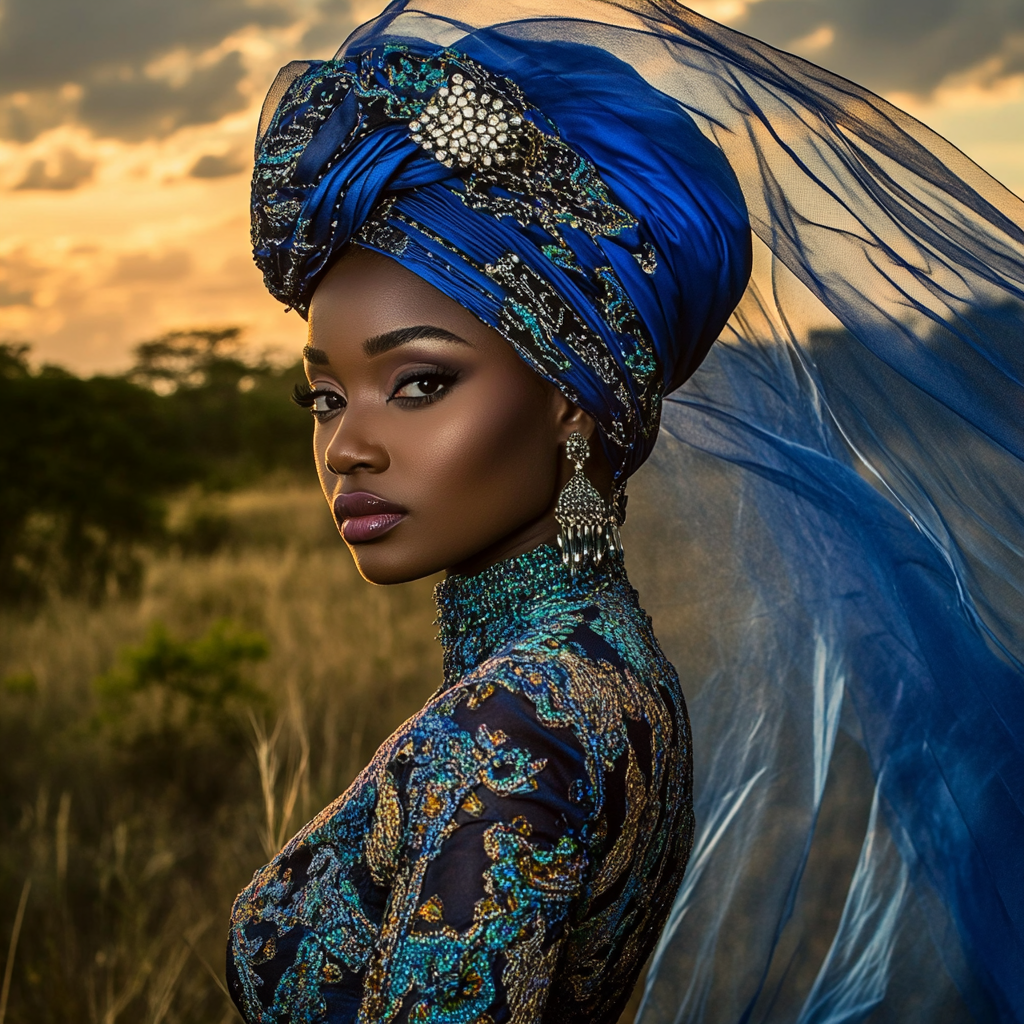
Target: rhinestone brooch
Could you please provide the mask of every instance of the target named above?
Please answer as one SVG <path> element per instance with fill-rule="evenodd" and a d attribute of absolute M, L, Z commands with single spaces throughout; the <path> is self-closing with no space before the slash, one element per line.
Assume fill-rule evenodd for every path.
<path fill-rule="evenodd" d="M 450 85 L 442 87 L 432 96 L 419 116 L 408 124 L 414 141 L 448 167 L 458 165 L 467 169 L 483 168 L 504 165 L 518 149 L 524 123 L 523 117 L 507 105 L 503 99 L 485 92 L 477 93 L 476 83 L 457 72 L 451 76 Z"/>

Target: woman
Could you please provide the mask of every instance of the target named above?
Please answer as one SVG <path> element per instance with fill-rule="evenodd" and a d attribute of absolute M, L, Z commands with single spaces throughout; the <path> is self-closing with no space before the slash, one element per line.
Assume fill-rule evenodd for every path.
<path fill-rule="evenodd" d="M 436 2 L 399 4 L 352 36 L 334 62 L 289 64 L 269 93 L 258 140 L 253 204 L 255 254 L 272 292 L 311 320 L 307 359 L 320 479 L 363 575 L 382 584 L 449 570 L 437 593 L 446 678 L 433 700 L 385 744 L 355 784 L 263 869 L 236 902 L 228 961 L 232 991 L 246 1020 L 615 1020 L 660 933 L 641 1020 L 1022 1020 L 1021 943 L 1021 584 L 1014 560 L 1024 544 L 1014 485 L 1024 482 L 1020 398 L 1023 217 L 1017 201 L 924 128 L 863 90 L 671 5 L 585 2 L 562 8 Z M 692 837 L 689 731 L 680 686 L 625 578 L 617 547 L 626 480 L 653 452 L 662 425 L 649 484 L 667 499 L 640 510 L 661 529 L 651 594 L 685 629 L 675 659 L 695 685 L 698 832 L 690 870 L 679 889 Z"/>

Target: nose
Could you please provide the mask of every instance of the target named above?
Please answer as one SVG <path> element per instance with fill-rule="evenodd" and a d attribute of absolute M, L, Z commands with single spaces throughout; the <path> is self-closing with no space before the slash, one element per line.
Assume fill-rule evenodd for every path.
<path fill-rule="evenodd" d="M 388 468 L 390 461 L 387 450 L 373 424 L 373 417 L 358 412 L 350 407 L 338 418 L 339 422 L 323 452 L 320 468 L 328 475 L 345 476 L 361 471 L 379 474 Z"/>

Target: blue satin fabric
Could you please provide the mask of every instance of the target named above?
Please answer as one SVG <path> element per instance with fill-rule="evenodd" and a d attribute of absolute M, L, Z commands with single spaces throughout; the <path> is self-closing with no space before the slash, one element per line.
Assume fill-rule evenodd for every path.
<path fill-rule="evenodd" d="M 756 237 L 752 285 L 698 372 L 665 398 L 659 444 L 633 481 L 625 538 L 631 574 L 688 695 L 694 734 L 696 841 L 686 877 L 649 974 L 641 1024 L 1024 1023 L 1024 254 L 1024 204 L 925 126 L 854 84 L 662 0 L 507 1 L 401 0 L 347 41 L 343 55 L 388 41 L 457 48 L 520 83 L 574 145 L 586 150 L 656 244 L 670 281 L 641 280 L 632 296 L 655 337 L 666 383 L 680 384 L 702 353 L 704 325 L 712 323 L 703 289 L 723 283 L 713 254 L 728 236 L 693 226 L 740 209 L 736 199 L 704 205 L 701 188 L 724 195 L 706 153 L 725 155 Z M 650 89 L 589 73 L 582 46 L 628 64 Z M 430 280 L 490 323 L 485 306 L 460 279 L 436 275 Z M 457 226 L 475 246 L 498 227 L 462 219 Z M 644 439 L 627 471 L 647 457 L 650 439 Z"/>

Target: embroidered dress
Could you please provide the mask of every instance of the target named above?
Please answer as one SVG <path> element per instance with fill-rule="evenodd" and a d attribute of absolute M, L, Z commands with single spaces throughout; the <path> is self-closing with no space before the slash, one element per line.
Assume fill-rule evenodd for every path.
<path fill-rule="evenodd" d="M 693 836 L 690 732 L 680 685 L 617 558 L 570 578 L 554 548 L 543 547 L 468 577 L 452 576 L 436 590 L 445 665 L 444 684 L 419 713 L 398 729 L 344 794 L 306 826 L 239 896 L 233 910 L 228 962 L 230 989 L 246 1021 L 485 1022 L 616 1022 L 660 933 L 683 875 Z"/>

